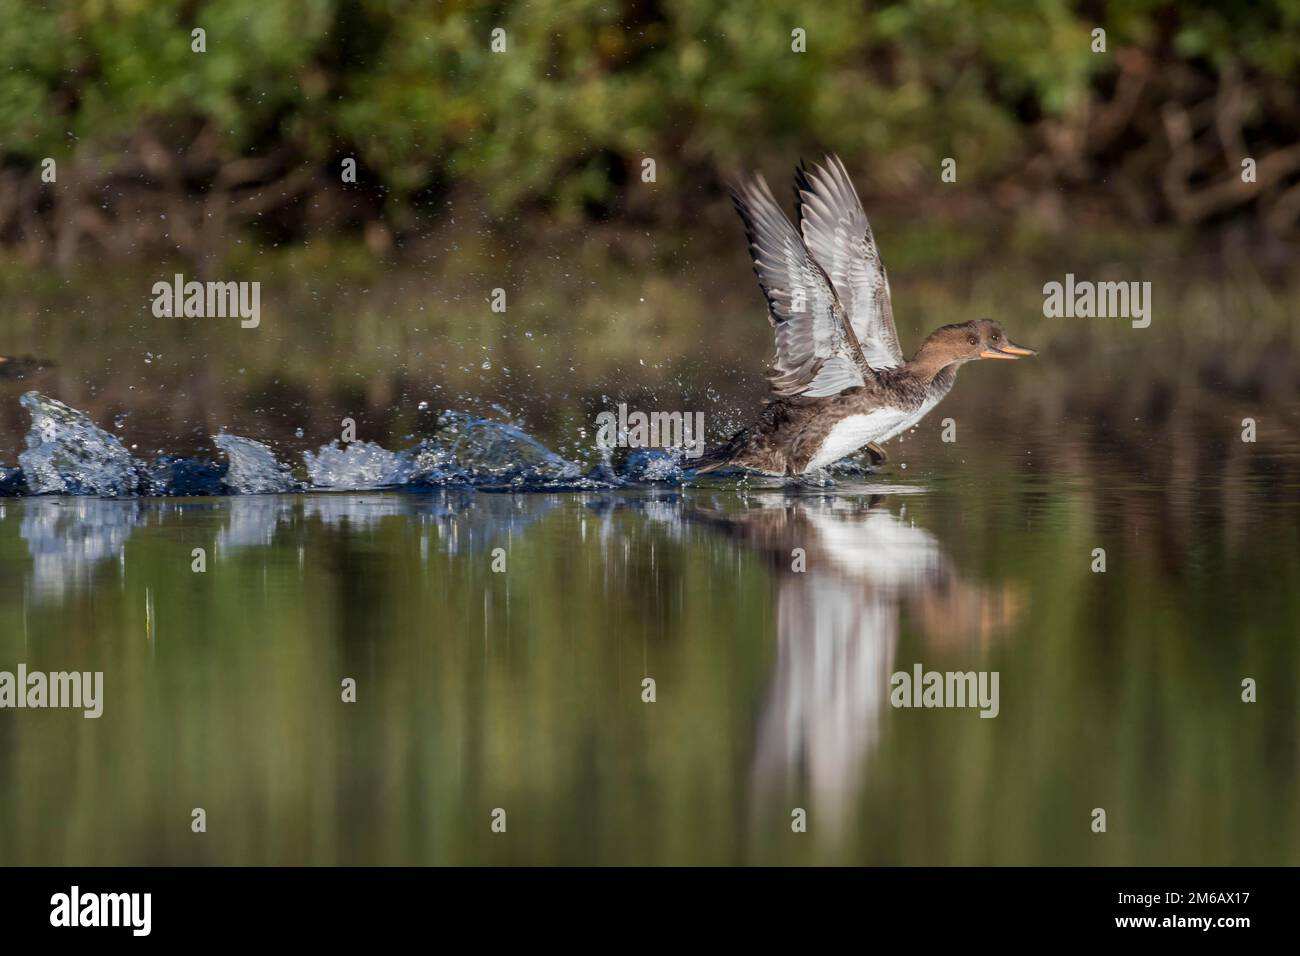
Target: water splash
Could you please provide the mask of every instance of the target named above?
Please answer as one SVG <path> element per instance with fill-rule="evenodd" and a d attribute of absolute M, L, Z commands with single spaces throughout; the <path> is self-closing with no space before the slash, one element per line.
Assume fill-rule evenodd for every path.
<path fill-rule="evenodd" d="M 230 463 L 224 479 L 226 487 L 234 494 L 260 494 L 288 492 L 298 489 L 298 484 L 294 479 L 288 466 L 278 461 L 272 449 L 261 442 L 221 432 L 213 438 L 213 442 L 228 458 Z"/>
<path fill-rule="evenodd" d="M 681 463 L 678 457 L 665 451 L 656 449 L 639 449 L 628 455 L 623 467 L 623 476 L 634 481 L 678 484 L 682 482 L 684 475 Z"/>
<path fill-rule="evenodd" d="M 573 481 L 582 476 L 578 465 L 561 457 L 517 427 L 474 417 L 463 413 L 451 412 L 442 415 L 440 439 L 449 442 L 448 450 L 459 468 L 471 474 L 505 480 L 511 483 Z"/>
<path fill-rule="evenodd" d="M 412 469 L 411 455 L 404 456 L 367 441 L 357 441 L 340 447 L 337 441 L 321 447 L 318 453 L 305 452 L 303 456 L 313 488 L 336 490 L 368 490 L 404 485 L 410 480 Z"/>
<path fill-rule="evenodd" d="M 32 415 L 32 425 L 26 437 L 27 449 L 18 456 L 28 491 L 33 494 L 59 494 L 115 497 L 134 494 L 140 487 L 139 465 L 117 438 L 95 425 L 87 415 L 60 402 L 33 391 L 24 394 L 19 401 Z"/>
<path fill-rule="evenodd" d="M 338 492 L 389 489 L 463 488 L 469 491 L 604 491 L 643 486 L 676 488 L 699 481 L 679 453 L 646 449 L 631 450 L 619 463 L 605 450 L 585 473 L 581 465 L 557 453 L 516 426 L 449 410 L 439 417 L 436 431 L 411 448 L 394 452 L 372 442 L 330 443 L 304 455 L 298 472 L 263 441 L 221 432 L 211 439 L 226 461 L 163 455 L 149 463 L 133 457 L 115 436 L 97 426 L 85 413 L 33 391 L 20 399 L 33 418 L 18 468 L 0 468 L 0 496 L 53 494 L 108 497 L 278 494 L 314 490 Z M 836 477 L 859 478 L 864 472 L 850 462 L 833 471 Z M 823 476 L 805 481 L 823 489 L 835 483 Z M 705 483 L 728 480 L 735 475 L 724 471 L 705 479 Z M 774 477 L 775 485 L 791 484 Z"/>

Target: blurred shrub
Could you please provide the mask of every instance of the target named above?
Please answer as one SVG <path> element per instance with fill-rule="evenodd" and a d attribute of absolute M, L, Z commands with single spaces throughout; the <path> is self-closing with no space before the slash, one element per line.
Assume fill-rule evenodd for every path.
<path fill-rule="evenodd" d="M 957 156 L 964 189 L 1021 172 L 1039 155 L 1054 157 L 1039 185 L 1053 187 L 1059 171 L 1087 156 L 1086 144 L 1066 161 L 1044 132 L 1073 123 L 1086 142 L 1090 112 L 1113 94 L 1122 50 L 1140 51 L 1148 76 L 1174 77 L 1174 65 L 1213 80 L 1222 71 L 1263 84 L 1241 118 L 1270 141 L 1291 142 L 1298 128 L 1294 98 L 1266 91 L 1296 87 L 1300 0 L 1264 0 L 1240 11 L 1209 0 L 1182 2 L 1069 3 L 1064 0 L 911 0 L 869 4 L 840 0 L 561 0 L 407 3 L 385 0 L 96 0 L 40 6 L 25 0 L 0 0 L 0 163 L 29 175 L 46 155 L 110 174 L 139 158 L 134 176 L 157 184 L 159 168 L 173 161 L 181 172 L 169 188 L 205 194 L 219 168 L 247 157 L 280 157 L 273 171 L 252 180 L 235 177 L 230 189 L 269 185 L 291 168 L 313 167 L 333 186 L 342 156 L 357 157 L 363 181 L 376 189 L 378 214 L 400 228 L 411 205 L 452 185 L 480 194 L 499 215 L 543 204 L 559 217 L 617 211 L 646 156 L 657 159 L 659 182 L 672 187 L 680 210 L 689 210 L 706 187 L 769 154 L 841 150 L 869 188 L 901 192 L 930 188 L 942 157 Z M 25 228 L 3 218 L 5 188 L 15 209 L 25 202 L 19 179 L 0 181 L 0 241 Z M 1148 118 L 1169 98 L 1200 96 L 1195 84 L 1179 81 L 1146 102 Z M 1096 12 L 1108 33 L 1106 55 L 1091 52 Z M 193 28 L 206 30 L 206 53 L 191 52 Z M 806 31 L 807 53 L 791 52 L 791 32 Z M 506 53 L 489 48 L 494 28 L 505 29 Z M 1147 138 L 1161 137 L 1158 121 L 1134 122 Z"/>

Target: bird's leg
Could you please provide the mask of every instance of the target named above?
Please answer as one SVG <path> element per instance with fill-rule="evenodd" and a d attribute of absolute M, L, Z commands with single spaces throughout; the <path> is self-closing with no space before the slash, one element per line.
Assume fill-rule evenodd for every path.
<path fill-rule="evenodd" d="M 872 465 L 879 465 L 888 461 L 888 455 L 880 445 L 875 442 L 869 442 L 864 446 L 870 457 Z"/>

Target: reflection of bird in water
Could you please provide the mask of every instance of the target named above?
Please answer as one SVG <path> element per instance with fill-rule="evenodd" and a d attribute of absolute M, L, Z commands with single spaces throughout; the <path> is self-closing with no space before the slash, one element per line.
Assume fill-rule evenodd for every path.
<path fill-rule="evenodd" d="M 776 795 L 808 792 L 819 833 L 831 839 L 841 836 L 854 812 L 866 762 L 877 741 L 895 666 L 901 606 L 906 604 L 920 626 L 927 648 L 967 654 L 962 668 L 973 666 L 987 642 L 1015 619 L 1020 601 L 1012 585 L 988 586 L 963 581 L 933 535 L 898 518 L 874 501 L 775 497 L 766 507 L 736 515 L 696 511 L 695 517 L 740 540 L 764 556 L 777 578 L 777 652 L 774 672 L 758 721 L 753 776 L 759 806 Z"/>
<path fill-rule="evenodd" d="M 10 357 L 0 356 L 0 379 L 20 379 L 50 367 L 55 363 L 45 359 L 37 359 L 29 356 L 23 357 Z"/>

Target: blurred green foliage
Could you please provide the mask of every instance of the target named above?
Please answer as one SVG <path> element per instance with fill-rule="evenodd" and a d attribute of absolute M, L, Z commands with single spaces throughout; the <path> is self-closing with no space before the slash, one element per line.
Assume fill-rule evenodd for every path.
<path fill-rule="evenodd" d="M 1123 45 L 1218 64 L 1228 61 L 1279 76 L 1293 75 L 1300 57 L 1300 0 L 1266 0 L 1239 12 L 1213 2 L 1070 3 L 1065 0 L 904 0 L 892 3 L 777 0 L 559 0 L 405 3 L 388 0 L 93 0 L 34 9 L 29 0 L 0 0 L 0 155 L 10 166 L 69 156 L 109 162 L 142 123 L 150 123 L 164 145 L 179 150 L 203 128 L 215 130 L 226 160 L 288 146 L 297 160 L 335 170 L 342 156 L 355 155 L 368 182 L 381 182 L 390 207 L 400 207 L 434 184 L 453 182 L 481 191 L 499 214 L 541 200 L 562 213 L 609 200 L 648 156 L 657 158 L 660 181 L 715 179 L 770 151 L 836 149 L 871 167 L 869 182 L 895 186 L 930 176 L 943 156 L 960 155 L 964 184 L 1014 167 L 1032 150 L 1032 122 L 1067 112 L 1087 100 Z M 1106 56 L 1092 53 L 1089 34 L 1099 21 L 1108 31 Z M 206 53 L 191 52 L 191 30 L 206 30 Z M 806 30 L 806 53 L 791 52 L 795 29 Z M 490 49 L 495 28 L 505 30 L 505 53 Z"/>

